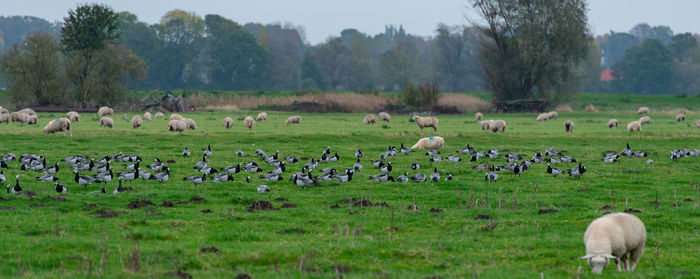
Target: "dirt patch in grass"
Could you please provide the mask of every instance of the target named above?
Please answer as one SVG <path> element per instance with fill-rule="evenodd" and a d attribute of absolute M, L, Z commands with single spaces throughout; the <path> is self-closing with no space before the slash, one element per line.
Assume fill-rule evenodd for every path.
<path fill-rule="evenodd" d="M 492 220 L 493 218 L 489 215 L 484 215 L 480 214 L 475 217 L 475 220 Z"/>
<path fill-rule="evenodd" d="M 47 205 L 42 203 L 37 203 L 29 205 L 30 209 L 32 207 L 47 207 Z"/>
<path fill-rule="evenodd" d="M 199 211 L 204 214 L 208 214 L 213 212 L 209 209 L 206 209 Z"/>
<path fill-rule="evenodd" d="M 37 195 L 35 192 L 31 191 L 26 191 L 21 193 L 20 194 L 20 195 L 24 195 L 30 198 L 30 199 Z"/>
<path fill-rule="evenodd" d="M 105 209 L 100 209 L 90 214 L 97 215 L 98 215 L 99 218 L 111 218 L 119 216 L 119 214 L 115 211 L 109 208 L 103 208 Z"/>
<path fill-rule="evenodd" d="M 605 211 L 610 210 L 614 210 L 615 208 L 613 206 L 607 205 L 602 207 L 599 209 Z"/>
<path fill-rule="evenodd" d="M 171 164 L 175 164 L 176 162 L 177 161 L 170 159 L 172 160 L 167 160 L 166 163 Z"/>
<path fill-rule="evenodd" d="M 657 208 L 661 205 L 660 204 L 658 201 L 651 201 L 653 202 L 649 202 L 649 205 L 653 206 Z"/>
<path fill-rule="evenodd" d="M 204 247 L 200 249 L 200 252 L 203 253 L 220 253 L 220 250 L 213 246 L 209 247 Z"/>
<path fill-rule="evenodd" d="M 194 203 L 198 203 L 207 202 L 207 200 L 206 199 L 201 197 L 196 196 L 194 197 L 193 197 L 188 201 Z"/>
<path fill-rule="evenodd" d="M 354 203 L 353 202 L 353 207 L 371 207 L 373 206 L 372 202 L 368 200 L 363 199 L 358 201 Z"/>
<path fill-rule="evenodd" d="M 89 211 L 97 207 L 97 206 L 101 206 L 105 204 L 97 203 L 83 203 L 83 211 Z"/>
<path fill-rule="evenodd" d="M 340 265 L 334 265 L 333 268 L 337 273 L 346 273 L 350 271 L 350 268 L 348 266 Z"/>
<path fill-rule="evenodd" d="M 287 201 L 289 200 L 283 197 L 278 197 L 280 198 L 276 198 L 275 201 L 282 202 Z"/>
<path fill-rule="evenodd" d="M 127 207 L 130 209 L 134 209 L 151 206 L 156 206 L 149 200 L 136 200 L 130 202 Z"/>
<path fill-rule="evenodd" d="M 55 202 L 65 202 L 68 200 L 63 197 L 53 197 L 47 196 L 46 198 L 51 200 Z"/>
<path fill-rule="evenodd" d="M 374 206 L 378 207 L 382 207 L 391 208 L 388 204 L 389 203 L 383 202 L 377 202 L 379 203 L 375 203 Z"/>
<path fill-rule="evenodd" d="M 297 208 L 297 205 L 292 203 L 283 203 L 285 204 L 281 205 L 281 208 Z"/>
<path fill-rule="evenodd" d="M 406 208 L 407 210 L 416 211 L 418 210 L 418 207 L 414 205 L 411 205 Z"/>
<path fill-rule="evenodd" d="M 542 215 L 543 214 L 549 214 L 556 213 L 559 211 L 555 209 L 540 209 L 538 212 L 538 214 Z"/>
<path fill-rule="evenodd" d="M 248 211 L 251 212 L 257 210 L 278 210 L 278 208 L 274 208 L 270 202 L 268 201 L 255 201 L 248 209 Z"/>
<path fill-rule="evenodd" d="M 249 275 L 244 273 L 240 273 L 242 274 L 238 274 L 235 278 L 234 276 L 234 279 L 251 279 L 253 278 Z"/>
<path fill-rule="evenodd" d="M 187 279 L 191 279 L 193 278 L 191 274 L 185 272 L 178 269 L 179 270 L 169 272 L 165 274 L 167 277 L 176 278 Z"/>
<path fill-rule="evenodd" d="M 337 203 L 334 205 L 330 206 L 330 208 L 335 209 L 340 208 L 340 207 Z"/>
<path fill-rule="evenodd" d="M 0 197 L 0 201 L 7 201 L 9 200 L 3 197 Z"/>
<path fill-rule="evenodd" d="M 693 200 L 689 198 L 687 198 L 682 201 L 684 202 L 693 202 Z"/>
<path fill-rule="evenodd" d="M 623 211 L 626 213 L 642 213 L 642 211 L 638 209 L 628 208 Z"/>
<path fill-rule="evenodd" d="M 428 211 L 430 212 L 437 213 L 443 212 L 443 210 L 438 208 L 432 208 Z"/>
<path fill-rule="evenodd" d="M 0 207 L 0 211 L 1 210 L 9 211 L 14 210 L 14 207 L 8 206 L 3 206 L 5 207 Z"/>

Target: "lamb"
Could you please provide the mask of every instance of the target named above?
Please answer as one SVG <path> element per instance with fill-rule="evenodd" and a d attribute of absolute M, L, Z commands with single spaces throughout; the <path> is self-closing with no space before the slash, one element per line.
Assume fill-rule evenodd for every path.
<path fill-rule="evenodd" d="M 297 115 L 293 116 L 291 116 L 284 122 L 287 124 L 299 124 L 301 121 L 301 117 Z"/>
<path fill-rule="evenodd" d="M 168 131 L 184 132 L 187 128 L 187 125 L 184 121 L 180 120 L 170 120 L 169 124 L 168 125 Z"/>
<path fill-rule="evenodd" d="M 28 108 L 24 108 L 26 109 L 23 109 L 17 112 L 27 113 L 25 114 L 29 115 L 36 115 L 36 112 L 32 109 Z"/>
<path fill-rule="evenodd" d="M 555 119 L 555 121 L 558 117 L 558 112 L 556 111 L 550 111 L 552 112 L 548 112 L 547 114 L 548 119 Z"/>
<path fill-rule="evenodd" d="M 12 122 L 17 122 L 26 123 L 29 116 L 29 115 L 23 112 L 22 112 L 16 111 L 18 112 L 12 112 L 10 117 Z"/>
<path fill-rule="evenodd" d="M 610 119 L 607 124 L 608 128 L 614 128 L 612 127 L 616 128 L 618 127 L 618 123 L 617 119 Z"/>
<path fill-rule="evenodd" d="M 676 117 L 676 122 L 682 122 L 686 120 L 685 118 L 685 114 L 681 113 L 679 113 Z"/>
<path fill-rule="evenodd" d="M 184 117 L 178 114 L 174 113 L 170 115 L 170 120 L 184 120 Z"/>
<path fill-rule="evenodd" d="M 104 106 L 99 108 L 97 113 L 98 115 L 98 116 L 102 117 L 106 115 L 112 115 L 114 114 L 114 110 L 113 109 L 106 106 Z"/>
<path fill-rule="evenodd" d="M 416 144 L 411 147 L 413 149 L 442 149 L 445 143 L 445 141 L 442 137 L 436 136 L 435 137 L 431 137 L 421 138 Z"/>
<path fill-rule="evenodd" d="M 542 113 L 538 115 L 536 119 L 537 122 L 541 121 L 545 121 L 549 120 L 549 114 L 547 113 Z"/>
<path fill-rule="evenodd" d="M 8 114 L 0 114 L 0 123 L 9 123 L 10 121 L 10 115 Z"/>
<path fill-rule="evenodd" d="M 417 115 L 413 115 L 413 119 L 421 130 L 421 131 L 426 127 L 431 127 L 433 128 L 435 132 L 437 132 L 438 126 L 438 119 L 434 117 L 421 117 Z"/>
<path fill-rule="evenodd" d="M 629 132 L 636 131 L 641 131 L 642 127 L 642 125 L 640 121 L 631 121 L 627 126 L 627 131 L 631 131 Z"/>
<path fill-rule="evenodd" d="M 475 115 L 475 122 L 481 121 L 483 117 L 483 114 L 480 112 L 476 112 Z"/>
<path fill-rule="evenodd" d="M 27 119 L 27 120 L 26 124 L 31 125 L 36 125 L 37 123 L 37 116 L 35 115 L 29 115 Z"/>
<path fill-rule="evenodd" d="M 652 123 L 650 121 L 650 117 L 648 116 L 644 116 L 639 119 L 640 124 L 648 124 Z"/>
<path fill-rule="evenodd" d="M 1 106 L 0 107 L 0 114 L 9 114 L 9 111 L 5 108 Z"/>
<path fill-rule="evenodd" d="M 572 133 L 574 130 L 574 125 L 573 121 L 569 120 L 566 120 L 564 124 L 565 128 L 567 133 Z"/>
<path fill-rule="evenodd" d="M 638 108 L 638 109 L 636 113 L 639 114 L 648 114 L 650 111 L 648 107 L 642 107 Z"/>
<path fill-rule="evenodd" d="M 71 122 L 68 118 L 57 118 L 59 119 L 52 120 L 44 127 L 43 132 L 45 134 L 49 134 L 58 132 L 63 131 L 65 137 L 65 132 L 68 131 L 72 137 Z"/>
<path fill-rule="evenodd" d="M 113 128 L 114 124 L 114 122 L 112 118 L 108 117 L 102 117 L 100 120 L 100 127 L 104 127 Z"/>
<path fill-rule="evenodd" d="M 247 116 L 244 120 L 244 125 L 250 130 L 252 130 L 254 126 L 255 122 L 255 121 L 251 116 Z"/>
<path fill-rule="evenodd" d="M 74 123 L 75 122 L 79 122 L 80 120 L 80 116 L 78 112 L 74 111 L 70 111 L 66 114 L 66 118 L 70 120 L 70 121 Z"/>
<path fill-rule="evenodd" d="M 151 121 L 152 120 L 152 116 L 150 112 L 145 112 L 144 115 L 144 119 L 148 121 Z"/>
<path fill-rule="evenodd" d="M 506 128 L 506 122 L 503 120 L 488 120 L 492 122 L 489 123 L 489 129 L 493 132 L 505 132 Z"/>
<path fill-rule="evenodd" d="M 143 120 L 140 115 L 135 115 L 137 116 L 132 117 L 131 122 L 133 129 L 135 129 L 140 128 L 143 124 Z"/>
<path fill-rule="evenodd" d="M 380 112 L 378 115 L 380 121 L 382 121 L 391 122 L 391 118 L 389 114 L 390 113 L 384 112 Z"/>
<path fill-rule="evenodd" d="M 230 117 L 226 117 L 225 120 L 225 125 L 226 129 L 230 129 L 233 125 L 233 119 Z"/>
<path fill-rule="evenodd" d="M 366 115 L 363 121 L 363 124 L 376 124 L 377 118 L 377 116 L 373 114 L 370 114 Z"/>
<path fill-rule="evenodd" d="M 630 271 L 634 270 L 644 250 L 646 239 L 646 230 L 644 225 L 640 219 L 633 215 L 625 213 L 612 213 L 596 219 L 589 225 L 584 234 L 584 243 L 586 247 L 586 255 L 580 258 L 587 260 L 592 269 L 592 273 L 601 274 L 603 269 L 609 264 L 610 259 L 614 259 L 616 263 L 618 271 L 622 271 L 619 261 L 622 261 L 625 270 Z"/>
<path fill-rule="evenodd" d="M 265 112 L 260 112 L 255 119 L 255 121 L 265 121 L 267 118 L 267 113 Z"/>
<path fill-rule="evenodd" d="M 184 121 L 187 127 L 187 129 L 195 130 L 197 128 L 196 123 L 193 119 L 189 118 L 186 118 L 182 121 Z"/>
<path fill-rule="evenodd" d="M 155 115 L 156 118 L 163 118 L 164 116 L 165 115 L 161 112 L 157 112 Z"/>

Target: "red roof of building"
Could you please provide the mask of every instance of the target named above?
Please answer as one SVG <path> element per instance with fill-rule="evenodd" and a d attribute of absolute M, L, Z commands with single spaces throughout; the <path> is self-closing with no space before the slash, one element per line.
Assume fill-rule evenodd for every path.
<path fill-rule="evenodd" d="M 600 77 L 600 81 L 611 81 L 615 79 L 612 75 L 612 70 L 610 69 L 606 69 L 601 73 Z"/>

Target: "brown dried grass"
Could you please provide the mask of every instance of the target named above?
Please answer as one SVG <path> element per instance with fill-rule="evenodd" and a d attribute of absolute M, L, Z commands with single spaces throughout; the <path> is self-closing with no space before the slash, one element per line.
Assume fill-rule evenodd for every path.
<path fill-rule="evenodd" d="M 588 112 L 597 112 L 597 110 L 592 104 L 588 104 L 585 108 L 585 111 Z"/>
<path fill-rule="evenodd" d="M 571 106 L 566 104 L 560 104 L 562 105 L 558 105 L 554 110 L 558 112 L 573 112 L 573 110 Z"/>
<path fill-rule="evenodd" d="M 262 107 L 284 107 L 293 105 L 295 103 L 315 103 L 327 107 L 336 107 L 348 112 L 366 112 L 375 111 L 388 105 L 393 103 L 391 99 L 381 96 L 350 93 L 323 93 L 321 94 L 312 94 L 289 96 L 274 96 L 270 97 L 266 96 L 236 95 L 204 95 L 200 94 L 189 96 L 189 102 L 198 107 L 203 107 L 206 109 L 229 110 L 250 110 Z"/>
<path fill-rule="evenodd" d="M 473 112 L 483 112 L 490 111 L 494 105 L 491 103 L 476 97 L 471 96 L 462 94 L 445 93 L 447 94 L 442 94 L 438 101 L 439 106 L 449 107 L 453 107 L 457 108 L 460 112 L 464 113 Z"/>

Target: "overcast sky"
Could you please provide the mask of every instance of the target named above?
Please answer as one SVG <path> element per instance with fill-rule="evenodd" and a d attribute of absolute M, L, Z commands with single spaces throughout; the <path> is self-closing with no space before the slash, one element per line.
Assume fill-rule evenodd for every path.
<path fill-rule="evenodd" d="M 465 17 L 477 19 L 474 13 L 467 6 L 468 0 L 356 0 L 350 1 L 330 0 L 140 0 L 104 0 L 96 2 L 106 4 L 118 11 L 128 11 L 135 14 L 143 21 L 155 24 L 168 10 L 177 9 L 193 11 L 201 16 L 208 14 L 218 14 L 240 23 L 257 22 L 265 24 L 276 22 L 283 23 L 287 22 L 304 27 L 308 41 L 314 44 L 323 41 L 330 36 L 337 35 L 345 28 L 355 28 L 362 32 L 373 35 L 384 31 L 384 26 L 389 24 L 403 25 L 406 31 L 412 34 L 427 36 L 431 36 L 438 23 L 446 23 L 450 25 L 467 24 Z M 627 31 L 639 22 L 645 22 L 651 25 L 667 25 L 676 33 L 688 32 L 700 34 L 699 0 L 589 0 L 589 20 L 594 34 L 601 34 L 611 31 Z M 2 0 L 3 4 L 0 10 L 0 15 L 32 15 L 52 21 L 60 21 L 67 14 L 67 10 L 90 1 L 80 0 Z"/>

